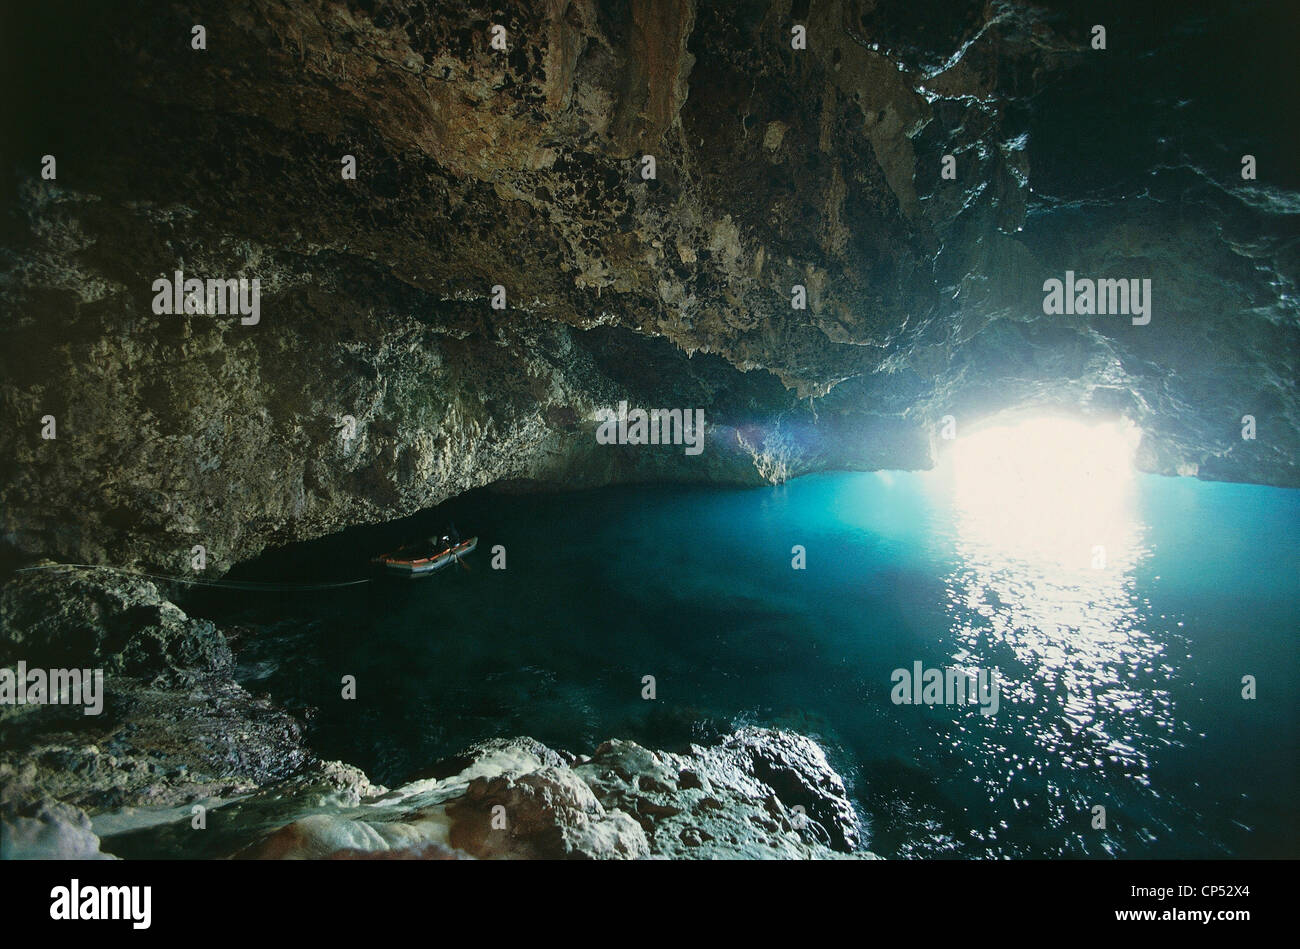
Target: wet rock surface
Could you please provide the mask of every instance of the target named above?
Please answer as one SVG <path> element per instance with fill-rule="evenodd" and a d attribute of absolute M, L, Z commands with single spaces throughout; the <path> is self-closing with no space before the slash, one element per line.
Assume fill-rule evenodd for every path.
<path fill-rule="evenodd" d="M 694 746 L 685 754 L 652 751 L 629 741 L 609 741 L 586 757 L 554 751 L 529 738 L 490 740 L 439 766 L 445 777 L 418 779 L 391 790 L 370 786 L 361 773 L 332 762 L 318 767 L 327 771 L 275 785 L 210 814 L 210 835 L 201 841 L 203 855 L 264 859 L 311 859 L 356 857 L 518 859 L 741 859 L 871 857 L 862 845 L 861 828 L 841 782 L 812 740 L 784 731 L 748 728 L 714 746 Z M 106 840 L 104 847 L 130 856 L 156 846 L 195 854 L 196 835 L 184 825 Z"/>
<path fill-rule="evenodd" d="M 593 788 L 601 803 L 632 815 L 645 831 L 653 854 L 685 858 L 696 856 L 732 858 L 812 857 L 855 852 L 863 845 L 861 828 L 840 777 L 830 768 L 820 747 L 809 738 L 781 730 L 746 728 L 712 746 L 693 746 L 688 754 L 656 752 L 629 741 L 607 741 L 588 758 L 579 759 L 573 770 Z"/>
<path fill-rule="evenodd" d="M 81 809 L 55 801 L 30 799 L 22 802 L 7 800 L 0 804 L 0 859 L 29 859 L 94 860 L 113 859 L 100 849 L 100 839 L 93 831 L 90 819 Z"/>
<path fill-rule="evenodd" d="M 49 834 L 59 853 L 74 845 L 84 829 L 84 814 L 134 807 L 170 808 L 240 794 L 297 772 L 313 758 L 302 743 L 302 725 L 267 700 L 250 694 L 235 682 L 232 654 L 223 633 L 210 622 L 193 618 L 162 596 L 151 581 L 108 572 L 51 570 L 19 573 L 0 588 L 0 667 L 103 670 L 102 712 L 86 716 L 84 704 L 0 704 L 0 816 L 6 828 L 6 847 L 28 848 Z"/>

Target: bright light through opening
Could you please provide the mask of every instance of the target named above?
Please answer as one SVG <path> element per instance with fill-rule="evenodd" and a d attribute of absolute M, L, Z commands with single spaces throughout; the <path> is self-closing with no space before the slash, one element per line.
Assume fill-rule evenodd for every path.
<path fill-rule="evenodd" d="M 1134 583 L 1138 568 L 1146 557 L 1145 532 L 1138 509 L 1134 460 L 1141 433 L 1129 422 L 1090 423 L 1063 417 L 1043 417 L 981 429 L 953 443 L 934 471 L 935 486 L 949 496 L 955 557 L 946 590 L 952 611 L 953 663 L 976 668 L 999 667 L 1007 677 L 1001 701 L 1035 703 L 1049 693 L 1062 697 L 1063 731 L 1045 731 L 1039 744 L 1044 754 L 1072 756 L 1084 767 L 1102 767 L 1104 760 L 1123 761 L 1142 782 L 1149 765 L 1144 751 L 1109 733 L 1106 724 L 1137 713 L 1156 719 L 1166 710 L 1167 696 L 1132 685 L 1138 669 L 1149 675 L 1160 661 L 1161 646 L 1144 631 Z"/>
<path fill-rule="evenodd" d="M 1130 422 L 1089 423 L 1068 418 L 1046 417 L 986 428 L 957 440 L 941 463 L 939 473 L 950 484 L 963 538 L 998 553 L 997 558 L 1050 564 L 1069 570 L 1098 567 L 1133 543 L 1132 496 L 1135 454 L 1140 433 Z"/>

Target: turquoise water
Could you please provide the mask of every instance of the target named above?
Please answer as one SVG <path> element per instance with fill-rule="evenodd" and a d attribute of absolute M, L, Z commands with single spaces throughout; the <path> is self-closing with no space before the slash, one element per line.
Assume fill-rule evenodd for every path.
<path fill-rule="evenodd" d="M 1298 787 L 1296 725 L 1300 491 L 1142 476 L 1133 481 L 1130 511 L 1104 569 L 1011 555 L 933 474 L 847 473 L 811 476 L 770 488 L 624 487 L 577 493 L 520 496 L 474 493 L 420 519 L 263 557 L 238 572 L 245 577 L 348 575 L 379 548 L 448 517 L 481 540 L 468 569 L 326 593 L 213 595 L 190 604 L 193 611 L 246 628 L 239 641 L 242 680 L 309 716 L 311 743 L 321 755 L 358 764 L 378 782 L 393 784 L 482 737 L 521 733 L 579 752 L 617 735 L 658 747 L 679 747 L 742 723 L 786 725 L 822 739 L 867 822 L 872 850 L 889 857 L 1097 856 L 1158 857 L 1300 855 L 1294 803 Z M 894 705 L 891 671 L 923 666 L 997 667 L 1002 685 L 998 712 L 986 717 L 975 707 Z M 357 700 L 340 699 L 342 676 L 357 676 Z M 1242 699 L 1242 675 L 1257 676 L 1258 699 Z M 505 547 L 506 570 L 490 569 L 492 546 Z M 656 676 L 656 700 L 641 698 L 644 675 Z M 806 549 L 806 570 L 792 569 L 793 545 Z M 1093 806 L 1106 807 L 1106 829 L 1091 827 Z"/>

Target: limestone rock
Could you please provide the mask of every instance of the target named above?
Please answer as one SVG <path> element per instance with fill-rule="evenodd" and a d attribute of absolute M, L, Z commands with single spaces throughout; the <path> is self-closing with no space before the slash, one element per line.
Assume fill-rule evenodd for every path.
<path fill-rule="evenodd" d="M 0 860 L 38 859 L 85 860 L 114 859 L 111 855 L 101 852 L 99 839 L 93 832 L 89 818 L 81 809 L 58 802 L 43 801 L 20 807 L 11 802 L 0 803 Z"/>
<path fill-rule="evenodd" d="M 352 802 L 326 803 L 303 791 L 310 783 L 281 782 L 229 807 L 237 816 L 225 821 L 227 846 L 265 826 L 269 831 L 257 842 L 237 847 L 237 856 L 249 858 L 316 858 L 369 855 L 414 858 L 457 856 L 483 859 L 786 858 L 872 857 L 862 846 L 861 826 L 841 782 L 814 741 L 786 731 L 746 728 L 712 746 L 694 746 L 685 754 L 653 751 L 629 741 L 607 741 L 589 756 L 576 757 L 552 750 L 528 737 L 488 741 L 433 767 L 430 774 L 389 791 L 377 789 Z M 273 823 L 295 813 L 302 814 L 272 829 Z"/>
<path fill-rule="evenodd" d="M 175 25 L 144 0 L 82 10 L 70 36 L 56 4 L 31 6 L 7 23 L 50 101 L 24 107 L 9 137 L 11 222 L 0 235 L 0 554 L 180 571 L 202 543 L 217 574 L 269 546 L 411 514 L 484 484 L 586 486 L 641 479 L 759 483 L 828 468 L 928 468 L 938 420 L 953 413 L 965 423 L 1009 408 L 1128 415 L 1146 432 L 1139 463 L 1152 472 L 1300 485 L 1295 181 L 1273 161 L 1268 182 L 1234 181 L 1224 142 L 1271 142 L 1266 130 L 1238 125 L 1242 68 L 1188 71 L 1211 22 L 1178 10 L 1156 20 L 1116 10 L 1111 31 L 1153 54 L 1137 62 L 1092 56 L 1056 4 L 958 2 L 938 15 L 926 4 L 839 0 L 803 8 L 808 48 L 791 50 L 789 4 L 607 3 L 585 0 L 474 10 L 448 0 L 404 0 L 360 7 L 317 1 L 232 7 L 210 25 L 221 41 L 203 54 L 161 40 Z M 1153 279 L 1156 311 L 1150 326 L 1043 315 L 1042 282 L 1066 271 Z M 619 402 L 707 410 L 706 453 L 595 446 L 593 411 Z M 255 327 L 224 316 L 153 314 L 151 281 L 178 268 L 195 277 L 260 279 L 263 317 Z M 1126 103 L 1123 138 L 1094 117 L 1119 83 Z M 41 180 L 32 157 L 54 151 L 62 162 L 57 180 Z M 1251 38 L 1281 36 L 1261 10 Z M 1240 438 L 1242 415 L 1257 416 L 1260 437 Z M 506 29 L 506 52 L 488 44 L 492 22 Z M 342 155 L 358 159 L 356 180 L 339 176 Z M 657 177 L 641 178 L 641 155 L 656 157 Z M 496 285 L 508 291 L 505 311 L 488 303 Z M 939 176 L 944 155 L 956 158 L 956 179 Z M 57 420 L 57 439 L 40 437 L 45 415 Z M 806 288 L 807 309 L 791 308 L 793 287 Z"/>
<path fill-rule="evenodd" d="M 36 802 L 54 798 L 95 812 L 129 806 L 169 807 L 243 792 L 295 773 L 312 758 L 303 746 L 301 725 L 267 700 L 252 696 L 233 680 L 233 658 L 224 634 L 210 622 L 189 617 L 148 580 L 105 571 L 55 570 L 18 573 L 0 588 L 0 663 L 13 669 L 20 660 L 32 667 L 103 670 L 102 712 L 86 716 L 82 704 L 0 705 L 0 802 Z"/>

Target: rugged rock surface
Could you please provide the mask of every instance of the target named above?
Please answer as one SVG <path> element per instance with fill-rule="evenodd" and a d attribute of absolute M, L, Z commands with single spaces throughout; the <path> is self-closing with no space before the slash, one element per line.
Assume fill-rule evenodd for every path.
<path fill-rule="evenodd" d="M 788 732 L 747 727 L 712 747 L 693 746 L 689 755 L 650 751 L 630 741 L 607 741 L 588 758 L 579 759 L 573 770 L 591 787 L 602 804 L 632 815 L 644 830 L 653 854 L 676 857 L 700 856 L 742 858 L 825 856 L 827 851 L 847 853 L 856 851 L 862 843 L 861 827 L 840 778 L 829 766 L 821 749 L 811 739 Z"/>
<path fill-rule="evenodd" d="M 243 794 L 296 773 L 313 759 L 302 743 L 300 724 L 265 699 L 252 696 L 233 680 L 233 658 L 224 634 L 208 621 L 189 617 L 146 580 L 104 571 L 77 572 L 56 570 L 19 573 L 0 589 L 0 668 L 7 667 L 100 669 L 104 671 L 102 712 L 87 716 L 81 704 L 0 705 L 0 812 L 6 854 L 19 854 L 39 845 L 49 854 L 91 851 L 85 814 L 131 807 L 176 807 Z"/>
<path fill-rule="evenodd" d="M 1211 21 L 1174 4 L 967 2 L 744 2 L 550 0 L 498 9 L 432 0 L 262 0 L 204 8 L 207 49 L 191 49 L 192 12 L 135 1 L 68 10 L 58 1 L 5 11 L 6 85 L 2 163 L 7 207 L 0 229 L 0 532 L 16 555 L 180 569 L 200 543 L 218 572 L 270 545 L 412 513 L 472 487 L 506 480 L 589 485 L 627 479 L 774 480 L 825 467 L 927 467 L 937 420 L 951 413 L 964 426 L 998 410 L 1038 407 L 1130 415 L 1145 431 L 1141 463 L 1152 471 L 1298 485 L 1296 144 L 1280 118 L 1294 113 L 1293 24 L 1265 4 L 1240 4 Z M 596 447 L 592 412 L 626 397 L 633 405 L 705 408 L 711 426 L 705 455 Z M 1084 275 L 1153 279 L 1153 321 L 1042 316 L 1042 281 L 1070 269 Z M 189 276 L 261 279 L 261 319 L 153 315 L 151 281 L 179 268 Z M 1095 22 L 1108 26 L 1108 50 L 1088 47 Z M 1243 153 L 1257 156 L 1259 180 L 1240 179 Z M 1259 438 L 1239 438 L 1241 415 L 1257 417 Z M 808 49 L 791 49 L 791 25 L 807 26 Z M 489 46 L 491 25 L 506 27 L 507 51 Z M 807 287 L 808 309 L 791 309 L 792 285 Z M 357 157 L 357 180 L 340 177 L 341 156 Z M 57 157 L 57 179 L 39 177 L 44 154 Z M 494 285 L 506 288 L 508 309 L 489 306 Z M 58 438 L 41 439 L 43 416 L 56 417 Z M 656 178 L 641 179 L 642 155 L 656 157 Z M 940 177 L 943 155 L 956 157 L 956 179 Z"/>
<path fill-rule="evenodd" d="M 361 772 L 333 762 L 210 812 L 208 829 L 197 834 L 186 821 L 105 840 L 104 848 L 127 856 L 151 852 L 264 859 L 341 858 L 360 857 L 518 859 L 761 858 L 824 858 L 846 855 L 873 856 L 861 848 L 861 828 L 841 782 L 813 741 L 787 732 L 748 728 L 712 747 L 693 746 L 687 754 L 656 752 L 626 741 L 607 742 L 589 756 L 574 757 L 527 738 L 489 740 L 433 768 L 430 775 L 391 790 L 371 785 Z"/>
<path fill-rule="evenodd" d="M 29 800 L 21 802 L 7 800 L 0 804 L 0 859 L 11 860 L 38 859 L 94 860 L 113 859 L 112 855 L 106 854 L 100 849 L 100 839 L 94 832 L 89 817 L 80 808 L 50 800 Z"/>

